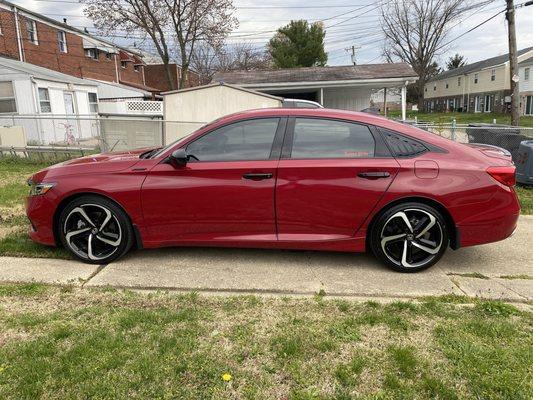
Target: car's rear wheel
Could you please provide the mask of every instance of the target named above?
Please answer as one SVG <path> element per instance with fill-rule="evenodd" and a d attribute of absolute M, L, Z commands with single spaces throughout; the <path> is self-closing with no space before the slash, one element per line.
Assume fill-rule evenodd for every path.
<path fill-rule="evenodd" d="M 106 264 L 122 256 L 131 248 L 133 240 L 133 232 L 131 224 L 127 216 L 122 209 L 113 202 L 100 196 L 88 195 L 73 199 L 62 211 L 59 218 L 58 231 L 62 244 L 78 259 L 90 264 Z"/>
<path fill-rule="evenodd" d="M 402 272 L 415 272 L 428 268 L 438 262 L 448 247 L 448 233 L 445 220 L 439 211 L 432 207 L 422 203 L 410 202 L 394 206 L 381 213 L 371 228 L 370 245 L 373 252 L 377 258 L 393 269 Z"/>

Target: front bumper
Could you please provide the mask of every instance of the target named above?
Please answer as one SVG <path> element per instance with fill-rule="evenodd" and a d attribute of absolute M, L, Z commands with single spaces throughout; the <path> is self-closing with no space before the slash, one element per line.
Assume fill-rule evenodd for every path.
<path fill-rule="evenodd" d="M 46 245 L 56 245 L 54 234 L 53 225 L 53 219 L 56 205 L 52 198 L 53 197 L 48 194 L 40 196 L 31 196 L 27 197 L 25 202 L 26 208 L 26 214 L 31 224 L 29 235 L 32 240 L 38 243 Z"/>

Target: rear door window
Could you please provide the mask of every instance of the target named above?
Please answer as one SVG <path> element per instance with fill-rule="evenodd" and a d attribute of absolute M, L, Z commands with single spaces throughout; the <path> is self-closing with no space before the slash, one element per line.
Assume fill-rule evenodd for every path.
<path fill-rule="evenodd" d="M 370 130 L 367 126 L 355 123 L 333 120 L 309 118 L 296 118 L 294 128 L 291 158 L 296 159 L 352 158 L 371 158 L 375 156 L 376 143 Z"/>

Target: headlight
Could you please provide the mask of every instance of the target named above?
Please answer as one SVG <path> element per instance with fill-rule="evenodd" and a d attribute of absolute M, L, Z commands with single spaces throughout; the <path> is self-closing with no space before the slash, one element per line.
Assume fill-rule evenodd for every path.
<path fill-rule="evenodd" d="M 46 194 L 51 188 L 55 186 L 55 183 L 35 183 L 31 181 L 27 181 L 30 186 L 30 191 L 29 195 L 32 196 L 37 196 Z"/>

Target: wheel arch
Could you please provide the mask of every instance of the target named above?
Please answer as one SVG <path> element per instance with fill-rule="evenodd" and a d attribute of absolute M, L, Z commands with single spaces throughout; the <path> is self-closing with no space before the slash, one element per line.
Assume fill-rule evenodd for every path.
<path fill-rule="evenodd" d="M 134 234 L 133 241 L 134 241 L 133 246 L 137 248 L 142 248 L 142 242 L 138 228 L 133 222 L 130 216 L 124 207 L 117 201 L 113 198 L 99 192 L 85 191 L 83 192 L 78 192 L 70 194 L 64 197 L 57 206 L 53 216 L 53 224 L 52 224 L 54 239 L 56 246 L 61 246 L 61 241 L 59 238 L 59 218 L 61 213 L 70 202 L 78 198 L 85 196 L 93 196 L 102 198 L 112 202 L 124 212 L 133 229 Z"/>
<path fill-rule="evenodd" d="M 406 197 L 400 198 L 388 203 L 379 210 L 372 218 L 366 231 L 366 246 L 368 251 L 370 244 L 370 239 L 373 226 L 379 217 L 381 215 L 390 208 L 403 203 L 416 202 L 431 206 L 440 212 L 445 220 L 450 242 L 450 246 L 454 251 L 460 247 L 460 235 L 452 216 L 445 206 L 441 203 L 429 197 L 417 196 Z"/>

